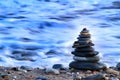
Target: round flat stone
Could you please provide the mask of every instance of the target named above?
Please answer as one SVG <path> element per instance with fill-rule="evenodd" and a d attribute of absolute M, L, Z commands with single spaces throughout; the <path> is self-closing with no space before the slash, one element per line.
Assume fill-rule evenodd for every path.
<path fill-rule="evenodd" d="M 86 35 L 81 34 L 81 35 L 78 36 L 81 38 L 91 38 L 91 35 L 90 34 Z"/>
<path fill-rule="evenodd" d="M 93 43 L 81 44 L 77 43 L 79 44 L 75 44 L 71 47 L 76 48 L 80 48 L 85 47 L 94 46 L 94 44 Z"/>
<path fill-rule="evenodd" d="M 90 40 L 90 38 L 83 38 L 79 37 L 76 39 L 81 40 Z"/>
<path fill-rule="evenodd" d="M 87 62 L 97 62 L 101 59 L 100 58 L 99 56 L 89 57 L 81 57 L 75 56 L 72 58 L 76 61 Z"/>
<path fill-rule="evenodd" d="M 55 64 L 51 67 L 54 69 L 64 69 L 64 66 L 61 64 Z"/>
<path fill-rule="evenodd" d="M 88 31 L 87 28 L 83 28 L 83 30 L 79 33 L 89 33 L 89 29 Z"/>
<path fill-rule="evenodd" d="M 100 53 L 96 51 L 90 52 L 79 52 L 73 51 L 72 54 L 79 57 L 92 57 L 97 55 L 98 54 Z"/>
<path fill-rule="evenodd" d="M 89 35 L 91 33 L 87 32 L 82 32 L 79 34 L 84 35 Z"/>
<path fill-rule="evenodd" d="M 86 52 L 93 51 L 94 51 L 94 48 L 93 48 L 89 46 L 89 47 L 77 48 L 74 50 L 79 52 L 80 51 Z"/>
<path fill-rule="evenodd" d="M 69 66 L 70 68 L 74 68 L 80 70 L 97 70 L 106 69 L 106 65 L 103 64 L 99 62 L 99 63 L 88 62 L 84 62 L 74 61 L 70 63 Z"/>

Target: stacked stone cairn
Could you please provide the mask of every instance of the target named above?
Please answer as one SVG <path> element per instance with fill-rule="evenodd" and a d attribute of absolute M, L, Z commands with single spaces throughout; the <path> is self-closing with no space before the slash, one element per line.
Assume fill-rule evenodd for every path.
<path fill-rule="evenodd" d="M 89 33 L 89 29 L 88 31 L 85 27 L 80 33 L 79 37 L 77 38 L 78 40 L 79 41 L 75 41 L 73 45 L 73 49 L 74 48 L 76 49 L 71 53 L 74 55 L 73 59 L 75 60 L 73 61 L 69 64 L 70 68 L 81 70 L 97 70 L 106 69 L 106 67 L 103 63 L 99 62 L 100 58 L 99 55 L 98 57 L 99 52 L 95 51 L 93 47 L 91 46 L 95 46 L 94 45 L 90 39 L 91 38 L 91 34 Z"/>

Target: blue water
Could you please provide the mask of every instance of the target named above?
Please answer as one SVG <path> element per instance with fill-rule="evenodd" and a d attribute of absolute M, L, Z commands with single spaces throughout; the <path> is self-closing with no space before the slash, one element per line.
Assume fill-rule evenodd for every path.
<path fill-rule="evenodd" d="M 78 39 L 76 39 L 78 36 L 80 31 L 85 27 L 89 29 L 91 34 L 92 34 L 92 40 L 95 45 L 95 47 L 94 45 L 95 50 L 100 52 L 99 55 L 101 58 L 101 62 L 102 62 L 109 66 L 115 66 L 119 61 L 120 63 L 120 41 L 119 43 L 120 37 L 120 26 L 120 1 L 118 0 L 103 0 L 105 1 L 97 0 L 50 0 L 46 2 L 47 1 L 41 0 L 31 0 L 27 1 L 23 0 L 0 0 L 0 55 L 0 65 L 5 66 L 17 66 L 26 65 L 36 67 L 49 67 L 56 63 L 60 63 L 65 65 L 66 66 L 73 60 L 72 57 L 71 51 L 75 49 L 72 48 L 73 42 Z M 16 54 L 15 51 L 19 51 Z"/>

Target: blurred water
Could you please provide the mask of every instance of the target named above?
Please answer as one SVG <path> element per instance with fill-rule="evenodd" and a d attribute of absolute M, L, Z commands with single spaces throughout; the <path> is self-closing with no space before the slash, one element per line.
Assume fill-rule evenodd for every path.
<path fill-rule="evenodd" d="M 51 66 L 56 63 L 61 63 L 65 65 L 66 67 L 72 60 L 72 56 L 71 51 L 73 50 L 71 46 L 72 46 L 82 28 L 87 27 L 92 35 L 92 39 L 95 44 L 95 49 L 100 52 L 101 60 L 101 61 L 110 66 L 115 66 L 119 61 L 120 63 L 120 41 L 119 43 L 120 35 L 119 36 L 120 30 L 119 29 L 120 23 L 120 1 L 118 0 L 103 0 L 105 1 L 97 0 L 45 0 L 47 1 L 41 0 L 31 0 L 27 1 L 23 0 L 0 0 L 0 55 L 0 65 L 7 66 L 14 66 L 27 65 L 35 67 L 46 67 Z"/>

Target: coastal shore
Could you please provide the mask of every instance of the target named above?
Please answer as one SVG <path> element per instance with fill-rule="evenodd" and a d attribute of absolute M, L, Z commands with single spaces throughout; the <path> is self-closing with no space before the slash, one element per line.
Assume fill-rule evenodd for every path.
<path fill-rule="evenodd" d="M 20 67 L 6 67 L 0 66 L 0 80 L 120 80 L 120 71 L 115 69 L 115 67 L 108 68 L 105 70 L 96 71 L 84 70 L 85 71 L 81 70 L 67 69 L 61 70 L 57 70 L 60 72 L 53 71 L 58 69 L 52 69 L 51 71 L 47 69 L 45 69 L 33 68 L 24 66 Z"/>

